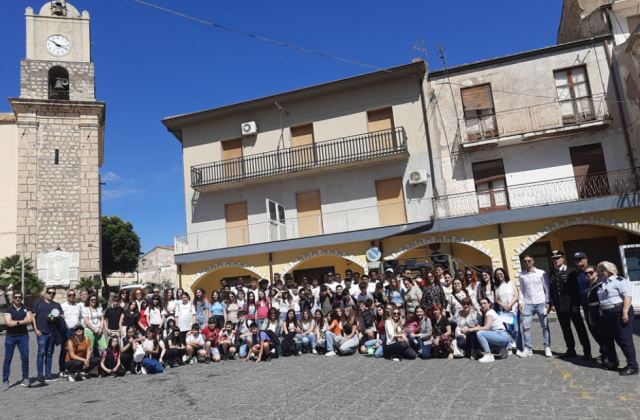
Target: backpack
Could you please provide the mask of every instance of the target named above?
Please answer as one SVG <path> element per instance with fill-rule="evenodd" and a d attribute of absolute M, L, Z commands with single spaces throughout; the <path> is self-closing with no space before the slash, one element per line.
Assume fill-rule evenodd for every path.
<path fill-rule="evenodd" d="M 295 333 L 288 333 L 283 339 L 281 344 L 281 348 L 283 356 L 290 356 L 295 355 L 297 351 L 296 350 L 295 337 Z"/>

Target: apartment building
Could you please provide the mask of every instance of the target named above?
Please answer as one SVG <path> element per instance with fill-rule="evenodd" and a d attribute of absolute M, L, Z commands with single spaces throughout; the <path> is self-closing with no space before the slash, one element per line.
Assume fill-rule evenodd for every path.
<path fill-rule="evenodd" d="M 388 238 L 430 228 L 433 222 L 432 185 L 424 92 L 426 65 L 421 61 L 411 64 L 214 109 L 167 118 L 162 121 L 181 143 L 183 152 L 187 235 L 176 239 L 176 262 L 180 267 L 182 286 L 210 290 L 224 279 L 233 281 L 239 277 L 272 278 L 273 274 L 314 277 L 332 270 L 342 274 L 348 269 L 362 273 L 370 267 L 365 253 L 373 246 L 383 249 Z"/>

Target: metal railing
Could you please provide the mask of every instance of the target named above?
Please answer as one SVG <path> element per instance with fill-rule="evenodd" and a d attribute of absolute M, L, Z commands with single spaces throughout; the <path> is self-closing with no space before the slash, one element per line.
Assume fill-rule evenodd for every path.
<path fill-rule="evenodd" d="M 309 169 L 372 159 L 385 156 L 407 153 L 406 135 L 403 127 L 380 131 L 314 143 L 314 144 L 289 148 L 218 162 L 191 166 L 191 187 L 196 190 L 202 190 L 217 184 L 247 180 L 301 171 Z"/>
<path fill-rule="evenodd" d="M 485 197 L 488 192 L 484 191 L 479 193 L 475 191 L 438 197 L 435 201 L 436 218 L 450 218 L 477 214 L 485 212 L 540 206 L 595 198 L 640 192 L 640 168 L 635 168 L 592 175 L 564 178 L 524 184 L 506 186 L 506 206 L 496 207 L 484 206 L 487 201 Z"/>
<path fill-rule="evenodd" d="M 198 232 L 190 233 L 183 237 L 175 237 L 174 241 L 176 254 L 224 248 L 228 247 L 321 235 L 407 223 L 407 206 L 419 206 L 426 207 L 415 200 L 385 205 L 363 207 L 337 211 L 327 211 L 318 215 L 289 217 L 283 222 L 268 220 L 239 226 L 225 227 Z M 425 220 L 431 215 L 424 215 Z"/>
<path fill-rule="evenodd" d="M 516 135 L 520 135 L 570 127 L 576 127 L 582 124 L 590 122 L 603 121 L 609 118 L 608 108 L 604 94 L 599 94 L 589 97 L 566 101 L 557 101 L 509 110 L 495 112 L 494 114 L 475 118 L 460 118 L 460 124 L 462 128 L 461 144 L 470 144 L 479 141 Z"/>

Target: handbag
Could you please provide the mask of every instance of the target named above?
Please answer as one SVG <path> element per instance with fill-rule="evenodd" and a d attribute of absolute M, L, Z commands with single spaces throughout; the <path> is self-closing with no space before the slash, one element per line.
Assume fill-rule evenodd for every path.
<path fill-rule="evenodd" d="M 145 352 L 141 345 L 139 345 L 134 352 L 133 357 L 133 361 L 136 363 L 141 363 L 145 356 Z"/>
<path fill-rule="evenodd" d="M 497 313 L 501 322 L 507 325 L 511 326 L 516 325 L 517 319 L 515 315 L 511 312 L 502 311 Z"/>

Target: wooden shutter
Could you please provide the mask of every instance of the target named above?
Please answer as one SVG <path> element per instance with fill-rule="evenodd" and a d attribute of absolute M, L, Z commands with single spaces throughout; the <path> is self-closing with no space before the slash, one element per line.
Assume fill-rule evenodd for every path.
<path fill-rule="evenodd" d="M 323 230 L 321 206 L 320 191 L 296 192 L 296 197 L 298 220 L 298 234 L 300 237 L 317 235 L 322 234 Z"/>
<path fill-rule="evenodd" d="M 464 109 L 466 111 L 479 110 L 494 109 L 491 88 L 490 84 L 485 84 L 483 85 L 475 86 L 461 89 L 462 100 Z"/>
<path fill-rule="evenodd" d="M 395 144 L 395 138 L 392 131 L 394 127 L 393 114 L 391 107 L 367 112 L 368 121 L 368 132 L 373 134 L 370 135 L 370 149 L 374 151 L 387 150 L 391 150 Z"/>
<path fill-rule="evenodd" d="M 242 139 L 235 139 L 221 142 L 223 154 L 224 176 L 227 177 L 235 177 L 240 176 L 244 173 L 243 162 Z"/>
<path fill-rule="evenodd" d="M 248 229 L 248 221 L 247 202 L 241 202 L 239 203 L 225 204 L 226 233 L 227 239 L 227 246 L 230 247 L 248 244 L 249 240 Z"/>
<path fill-rule="evenodd" d="M 490 181 L 497 178 L 504 178 L 505 174 L 502 159 L 490 160 L 492 161 L 477 162 L 472 164 L 472 170 L 475 183 Z"/>
<path fill-rule="evenodd" d="M 578 194 L 580 198 L 586 198 L 609 195 L 610 191 L 608 180 L 606 173 L 607 171 L 601 145 L 600 143 L 574 147 L 570 147 L 570 153 Z"/>
<path fill-rule="evenodd" d="M 488 211 L 508 208 L 508 199 L 504 169 L 502 159 L 473 163 L 472 169 L 476 190 L 476 194 L 480 211 Z"/>
<path fill-rule="evenodd" d="M 393 225 L 406 223 L 406 215 L 402 185 L 402 178 L 392 178 L 394 179 L 379 180 L 375 182 L 376 188 L 377 202 L 379 217 L 379 222 L 381 226 Z"/>
<path fill-rule="evenodd" d="M 293 150 L 292 151 L 293 155 L 292 158 L 294 164 L 301 164 L 314 162 L 315 160 L 314 137 L 313 124 L 306 124 L 295 127 L 291 127 L 291 137 Z"/>

